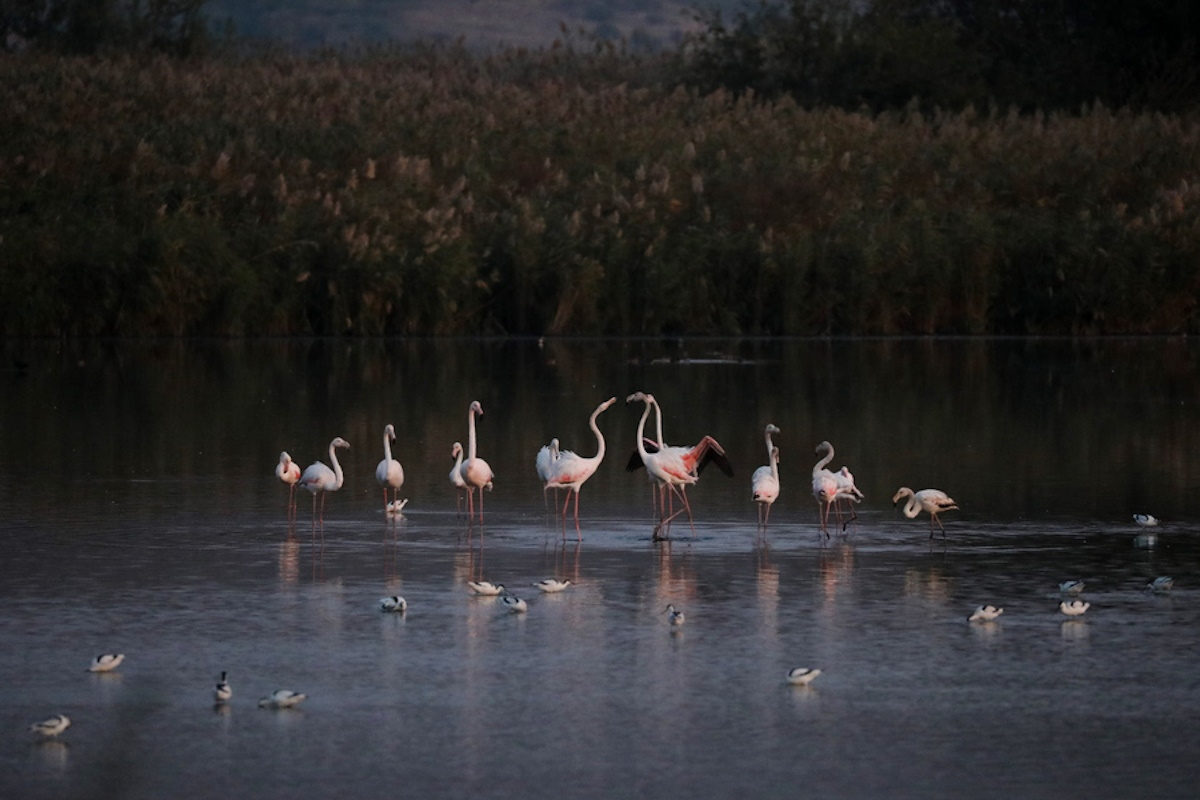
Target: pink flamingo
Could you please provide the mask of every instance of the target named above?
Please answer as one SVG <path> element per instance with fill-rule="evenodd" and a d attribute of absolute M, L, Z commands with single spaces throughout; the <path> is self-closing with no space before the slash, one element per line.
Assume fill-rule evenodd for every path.
<path fill-rule="evenodd" d="M 539 450 L 535 459 L 535 468 L 539 479 L 544 485 L 544 505 L 546 502 L 547 494 L 550 488 L 549 482 L 553 476 L 553 470 L 560 455 L 560 444 L 558 438 L 552 438 L 550 442 Z M 557 507 L 557 486 L 556 491 L 556 509 Z"/>
<path fill-rule="evenodd" d="M 644 467 L 654 482 L 666 491 L 678 493 L 684 505 L 684 509 L 667 515 L 664 505 L 660 503 L 660 518 L 654 529 L 653 539 L 658 540 L 661 529 L 685 509 L 694 533 L 694 524 L 686 493 L 682 491 L 687 485 L 697 483 L 697 476 L 679 451 L 687 448 L 666 448 L 653 452 L 649 452 L 644 441 L 644 428 L 651 406 L 656 402 L 651 394 L 637 392 L 627 397 L 627 402 L 641 401 L 646 404 L 637 429 L 636 440 L 637 451 Z"/>
<path fill-rule="evenodd" d="M 827 441 L 823 441 L 817 446 L 815 451 L 818 455 L 824 452 L 825 454 L 814 466 L 812 472 L 812 492 L 819 506 L 819 519 L 822 530 L 828 538 L 827 521 L 830 509 L 834 503 L 839 490 L 838 482 L 833 473 L 825 467 L 833 460 L 834 452 L 832 445 Z"/>
<path fill-rule="evenodd" d="M 771 435 L 781 431 L 773 424 L 768 424 L 765 428 L 765 437 L 768 454 L 768 465 L 757 468 L 752 476 L 752 497 L 758 508 L 758 518 L 760 527 L 765 529 L 771 508 L 778 496 L 780 490 L 778 466 L 779 450 L 772 442 Z"/>
<path fill-rule="evenodd" d="M 330 460 L 333 465 L 332 469 L 320 461 L 315 462 L 306 468 L 300 478 L 298 484 L 302 488 L 308 490 L 313 496 L 313 512 L 314 524 L 318 521 L 317 502 L 317 495 L 321 494 L 321 504 L 319 521 L 323 524 L 323 514 L 326 493 L 337 491 L 342 487 L 344 480 L 342 468 L 337 458 L 336 449 L 341 448 L 350 449 L 350 444 L 340 437 L 336 437 L 330 443 L 328 452 Z"/>
<path fill-rule="evenodd" d="M 469 408 L 469 427 L 468 448 L 466 459 L 461 466 L 460 473 L 467 487 L 468 513 L 469 519 L 474 517 L 473 501 L 475 489 L 479 490 L 479 522 L 483 522 L 483 488 L 491 489 L 494 478 L 494 474 L 486 461 L 476 456 L 476 427 L 475 416 L 484 414 L 481 405 L 478 401 L 473 401 Z"/>
<path fill-rule="evenodd" d="M 289 486 L 288 514 L 290 518 L 294 517 L 296 508 L 295 495 L 295 487 L 301 476 L 301 471 L 299 465 L 295 463 L 287 452 L 283 451 L 280 455 L 275 471 L 276 477 Z"/>
<path fill-rule="evenodd" d="M 392 457 L 391 444 L 396 439 L 395 430 L 393 424 L 387 424 L 383 435 L 384 459 L 379 462 L 375 473 L 377 481 L 383 488 L 383 494 L 385 514 L 398 500 L 398 492 L 404 482 L 404 472 L 401 463 Z M 389 505 L 388 494 L 388 489 L 392 489 L 392 503 Z"/>
<path fill-rule="evenodd" d="M 926 489 L 915 492 L 907 487 L 902 487 L 895 493 L 892 504 L 896 504 L 906 496 L 908 500 L 902 511 L 907 518 L 914 519 L 923 511 L 930 513 L 930 539 L 934 536 L 933 524 L 936 522 L 945 537 L 945 530 L 938 516 L 940 512 L 958 509 L 957 503 L 943 491 L 935 489 Z"/>
<path fill-rule="evenodd" d="M 616 398 L 612 397 L 597 406 L 589 418 L 589 425 L 597 438 L 597 454 L 591 458 L 583 457 L 569 450 L 561 451 L 551 467 L 551 476 L 545 488 L 564 489 L 568 492 L 562 511 L 565 526 L 566 509 L 573 492 L 575 500 L 574 514 L 578 538 L 579 534 L 579 522 L 578 513 L 579 493 L 582 486 L 595 472 L 604 458 L 606 450 L 606 443 L 597 423 L 598 416 L 616 402 Z M 558 443 L 556 438 L 552 443 Z"/>

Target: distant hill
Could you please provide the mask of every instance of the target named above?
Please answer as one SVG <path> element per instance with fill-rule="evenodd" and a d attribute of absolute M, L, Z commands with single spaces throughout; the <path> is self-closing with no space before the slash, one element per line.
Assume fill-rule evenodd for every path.
<path fill-rule="evenodd" d="M 654 49 L 675 44 L 686 31 L 695 27 L 693 9 L 722 7 L 728 11 L 744 4 L 738 0 L 696 0 L 690 3 L 673 0 L 212 0 L 204 6 L 211 20 L 219 26 L 230 19 L 237 34 L 251 38 L 270 38 L 288 45 L 304 47 L 335 46 L 367 42 L 463 39 L 469 47 L 520 46 L 547 46 L 562 35 L 561 26 L 605 39 L 624 38 L 637 48 Z"/>

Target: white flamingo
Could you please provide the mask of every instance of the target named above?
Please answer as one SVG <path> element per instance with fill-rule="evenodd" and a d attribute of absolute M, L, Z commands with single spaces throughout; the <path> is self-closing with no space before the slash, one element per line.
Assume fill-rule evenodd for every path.
<path fill-rule="evenodd" d="M 773 445 L 771 437 L 773 433 L 779 433 L 780 429 L 773 424 L 768 424 L 765 428 L 765 438 L 768 454 L 768 465 L 757 468 L 752 475 L 752 497 L 757 506 L 759 525 L 765 529 L 771 508 L 778 496 L 780 490 L 778 466 L 779 448 Z"/>
<path fill-rule="evenodd" d="M 550 487 L 549 482 L 553 475 L 553 468 L 560 455 L 560 444 L 558 438 L 552 438 L 548 444 L 539 449 L 535 459 L 535 467 L 539 480 L 544 484 L 544 504 Z M 557 489 L 555 507 L 557 510 Z"/>
<path fill-rule="evenodd" d="M 460 442 L 454 442 L 452 446 L 451 457 L 455 458 L 455 462 L 449 474 L 449 479 L 456 491 L 456 509 L 457 513 L 461 513 L 461 508 L 463 497 L 467 492 L 467 485 L 462 476 L 461 470 L 463 461 L 464 451 Z"/>
<path fill-rule="evenodd" d="M 597 453 L 591 457 L 583 457 L 570 450 L 561 451 L 551 467 L 551 476 L 546 485 L 549 488 L 567 490 L 567 496 L 562 509 L 562 516 L 565 523 L 567 505 L 573 493 L 575 499 L 574 512 L 577 534 L 579 530 L 578 508 L 580 488 L 596 471 L 604 459 L 606 451 L 606 442 L 597 422 L 598 416 L 610 407 L 616 402 L 616 398 L 612 397 L 598 405 L 589 417 L 589 426 L 597 439 Z"/>
<path fill-rule="evenodd" d="M 688 467 L 674 448 L 665 448 L 652 453 L 647 451 L 644 439 L 644 427 L 654 400 L 653 395 L 642 392 L 636 392 L 627 398 L 627 402 L 643 401 L 645 405 L 636 433 L 636 448 L 643 465 L 658 487 L 665 487 L 667 491 L 679 493 L 690 522 L 692 518 L 690 507 L 686 495 L 680 489 L 696 482 L 697 478 Z M 666 515 L 666 503 L 659 502 L 660 518 L 654 529 L 653 538 L 658 540 L 661 529 L 683 510 Z"/>
<path fill-rule="evenodd" d="M 387 424 L 383 435 L 384 459 L 379 462 L 375 473 L 376 479 L 383 489 L 383 495 L 385 514 L 398 500 L 398 493 L 404 482 L 404 472 L 401 463 L 392 457 L 391 443 L 397 438 L 393 424 Z M 389 504 L 388 489 L 392 489 L 392 499 Z"/>
<path fill-rule="evenodd" d="M 645 394 L 655 411 L 657 442 L 639 436 L 642 450 L 649 453 L 663 453 L 665 458 L 678 459 L 697 480 L 708 463 L 714 463 L 730 478 L 735 474 L 723 448 L 711 435 L 705 435 L 697 444 L 690 446 L 671 446 L 666 444 L 663 436 L 662 409 L 653 395 Z M 671 494 L 663 483 L 651 477 L 651 482 L 658 488 L 655 497 L 656 510 L 661 515 L 669 514 L 669 508 L 664 507 L 664 501 L 670 505 Z M 641 450 L 635 449 L 626 467 L 627 471 L 633 471 L 645 465 L 641 457 Z M 675 490 L 686 501 L 686 485 L 676 485 Z"/>
<path fill-rule="evenodd" d="M 336 449 L 341 448 L 350 449 L 350 444 L 340 437 L 335 437 L 330 443 L 328 452 L 330 461 L 333 465 L 333 469 L 318 460 L 307 467 L 302 474 L 298 484 L 302 488 L 308 490 L 313 496 L 313 516 L 314 524 L 318 521 L 317 496 L 321 496 L 319 520 L 322 524 L 326 493 L 337 491 L 343 486 L 344 476 L 342 468 L 337 458 Z"/>
<path fill-rule="evenodd" d="M 901 499 L 907 497 L 908 501 L 902 510 L 906 517 L 914 519 L 923 511 L 930 513 L 930 539 L 934 534 L 933 525 L 935 521 L 945 537 L 945 530 L 938 516 L 941 512 L 958 509 L 957 503 L 944 492 L 936 489 L 926 489 L 915 492 L 907 487 L 901 487 L 893 497 L 893 505 L 897 504 Z"/>
<path fill-rule="evenodd" d="M 296 508 L 295 493 L 295 487 L 301 476 L 300 466 L 294 462 L 287 451 L 282 451 L 275 471 L 276 477 L 289 487 L 288 513 L 289 517 L 294 516 Z"/>
<path fill-rule="evenodd" d="M 486 461 L 477 457 L 476 434 L 476 416 L 484 414 L 481 405 L 478 401 L 473 401 L 469 407 L 468 418 L 469 426 L 468 447 L 466 459 L 461 465 L 460 473 L 466 485 L 469 519 L 474 517 L 474 493 L 478 489 L 479 503 L 479 522 L 483 522 L 483 489 L 492 487 L 494 476 L 490 467 Z"/>
<path fill-rule="evenodd" d="M 830 510 L 834 504 L 839 492 L 839 483 L 833 472 L 826 468 L 834 456 L 834 449 L 828 441 L 823 441 L 816 447 L 815 454 L 825 453 L 814 466 L 812 472 L 812 493 L 819 506 L 819 518 L 821 529 L 828 538 L 827 522 Z"/>

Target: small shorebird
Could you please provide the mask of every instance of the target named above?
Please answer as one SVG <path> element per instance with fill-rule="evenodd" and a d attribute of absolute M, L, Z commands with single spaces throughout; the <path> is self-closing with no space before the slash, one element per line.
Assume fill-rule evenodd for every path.
<path fill-rule="evenodd" d="M 381 610 L 385 612 L 397 612 L 402 613 L 406 611 L 407 605 L 405 598 L 398 596 L 381 598 L 380 603 Z"/>
<path fill-rule="evenodd" d="M 86 671 L 95 672 L 107 672 L 113 670 L 121 664 L 125 656 L 124 654 L 101 654 L 96 657 Z"/>
<path fill-rule="evenodd" d="M 66 715 L 59 714 L 48 719 L 32 724 L 29 728 L 30 732 L 39 734 L 46 737 L 54 737 L 59 735 L 71 725 L 70 719 Z"/>
<path fill-rule="evenodd" d="M 968 621 L 993 621 L 1003 613 L 1003 609 L 990 604 L 978 606 L 968 618 Z"/>
<path fill-rule="evenodd" d="M 787 680 L 789 684 L 800 686 L 808 686 L 815 678 L 821 674 L 822 670 L 820 669 L 798 667 L 790 670 L 787 674 Z"/>
<path fill-rule="evenodd" d="M 526 601 L 515 596 L 511 595 L 506 595 L 501 599 L 504 606 L 514 613 L 523 613 L 527 612 L 527 605 Z"/>
<path fill-rule="evenodd" d="M 564 591 L 571 584 L 570 580 L 561 581 L 554 579 L 543 579 L 543 580 L 530 584 L 545 593 L 555 593 Z"/>
<path fill-rule="evenodd" d="M 495 584 L 489 581 L 468 581 L 467 584 L 474 594 L 484 596 L 495 596 L 503 594 L 505 591 L 503 584 Z"/>
<path fill-rule="evenodd" d="M 258 702 L 259 708 L 274 708 L 278 709 L 294 707 L 306 699 L 307 695 L 289 690 L 280 689 L 265 697 L 261 698 Z"/>
<path fill-rule="evenodd" d="M 1080 600 L 1064 601 L 1059 604 L 1060 611 L 1065 615 L 1072 617 L 1077 617 L 1083 615 L 1090 607 L 1090 603 Z"/>
<path fill-rule="evenodd" d="M 1086 584 L 1081 580 L 1068 580 L 1060 583 L 1058 586 L 1060 593 L 1074 595 L 1079 595 L 1083 590 Z"/>
<path fill-rule="evenodd" d="M 669 615 L 669 623 L 673 626 L 679 626 L 685 623 L 685 616 L 683 612 L 675 608 L 673 604 L 669 604 L 663 612 Z"/>
<path fill-rule="evenodd" d="M 1173 588 L 1174 578 L 1167 576 L 1161 576 L 1156 578 L 1145 586 L 1147 589 L 1156 593 L 1164 593 L 1169 592 Z"/>
<path fill-rule="evenodd" d="M 1133 517 L 1134 521 L 1140 526 L 1145 527 L 1154 527 L 1159 525 L 1159 521 L 1155 516 L 1148 514 L 1134 514 Z"/>
<path fill-rule="evenodd" d="M 227 673 L 223 671 L 218 682 L 215 686 L 214 691 L 214 698 L 217 703 L 223 703 L 229 701 L 233 694 L 232 688 L 227 679 Z"/>

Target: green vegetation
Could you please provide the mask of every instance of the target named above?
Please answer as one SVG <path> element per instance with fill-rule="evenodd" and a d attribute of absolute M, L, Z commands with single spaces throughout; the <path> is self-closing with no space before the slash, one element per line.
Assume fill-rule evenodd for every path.
<path fill-rule="evenodd" d="M 36 51 L 0 59 L 0 335 L 748 334 L 967 334 L 1195 332 L 1200 257 L 1200 116 L 1130 111 L 1095 104 L 1047 114 L 967 106 L 953 112 L 909 106 L 876 112 L 803 107 L 786 92 L 684 88 L 694 52 L 637 58 L 610 44 L 479 57 L 451 47 L 310 54 L 265 53 L 222 59 L 122 55 L 58 56 Z"/>

